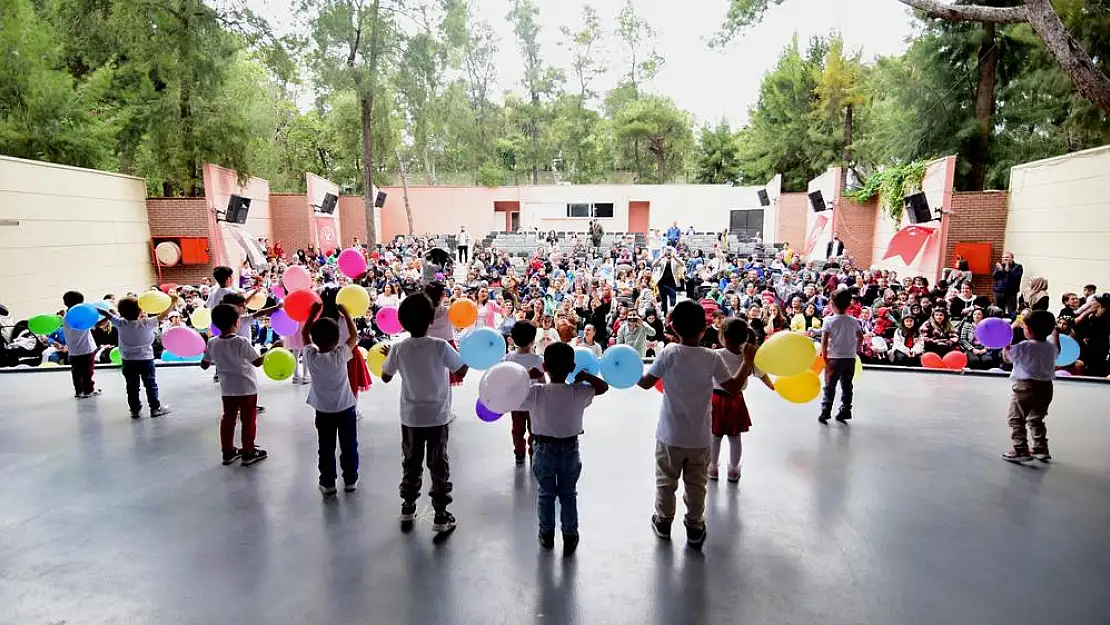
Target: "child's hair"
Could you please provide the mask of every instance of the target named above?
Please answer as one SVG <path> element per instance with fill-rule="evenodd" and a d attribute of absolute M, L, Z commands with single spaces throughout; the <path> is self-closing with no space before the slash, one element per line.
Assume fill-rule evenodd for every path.
<path fill-rule="evenodd" d="M 537 332 L 536 326 L 532 323 L 526 320 L 516 321 L 510 331 L 510 335 L 514 344 L 521 348 L 525 348 L 530 346 L 534 343 Z"/>
<path fill-rule="evenodd" d="M 1083 287 L 1085 292 L 1089 291 L 1093 293 L 1097 290 L 1097 286 L 1093 284 L 1088 284 Z"/>
<path fill-rule="evenodd" d="M 1024 324 L 1033 336 L 1034 340 L 1042 341 L 1046 340 L 1056 327 L 1056 318 L 1051 312 L 1040 310 L 1030 312 L 1024 319 Z"/>
<path fill-rule="evenodd" d="M 837 312 L 844 313 L 851 304 L 852 300 L 852 293 L 846 289 L 837 291 L 832 298 L 834 307 Z"/>
<path fill-rule="evenodd" d="M 574 358 L 574 350 L 568 343 L 556 342 L 548 346 L 544 352 L 544 365 L 545 369 L 550 375 L 552 380 L 564 380 L 575 369 Z"/>
<path fill-rule="evenodd" d="M 212 311 L 211 315 L 213 323 L 222 333 L 230 332 L 235 326 L 239 319 L 239 311 L 232 305 L 224 303 L 216 306 Z"/>
<path fill-rule="evenodd" d="M 322 351 L 329 351 L 333 349 L 338 345 L 340 336 L 339 326 L 334 319 L 327 317 L 319 317 L 312 325 L 310 329 L 310 335 L 313 343 Z"/>
<path fill-rule="evenodd" d="M 75 291 L 68 291 L 63 294 L 63 302 L 66 307 L 69 308 L 76 306 L 84 302 L 84 297 L 82 293 Z"/>
<path fill-rule="evenodd" d="M 398 312 L 399 319 L 403 328 L 414 336 L 425 336 L 429 327 L 433 320 L 435 312 L 435 308 L 430 298 L 425 293 L 414 293 L 401 301 Z"/>
<path fill-rule="evenodd" d="M 238 307 L 246 305 L 246 300 L 244 296 L 238 293 L 227 293 L 222 299 L 220 303 Z"/>
<path fill-rule="evenodd" d="M 445 286 L 443 282 L 439 281 L 434 281 L 427 284 L 424 293 L 430 298 L 434 305 L 437 305 L 441 302 L 445 292 Z"/>
<path fill-rule="evenodd" d="M 684 300 L 675 305 L 670 314 L 671 325 L 676 333 L 682 338 L 688 340 L 695 340 L 706 330 L 706 322 L 704 309 L 691 300 Z"/>
<path fill-rule="evenodd" d="M 749 341 L 750 334 L 749 327 L 745 320 L 738 318 L 731 318 L 725 322 L 721 330 L 721 336 L 731 345 L 742 345 Z"/>
<path fill-rule="evenodd" d="M 134 321 L 138 319 L 140 314 L 140 308 L 137 299 L 129 297 L 127 297 L 120 300 L 117 305 L 117 310 L 122 318 L 130 321 Z"/>
<path fill-rule="evenodd" d="M 232 278 L 234 272 L 231 267 L 223 266 L 218 266 L 213 269 L 213 277 L 220 286 L 225 286 L 228 281 Z"/>

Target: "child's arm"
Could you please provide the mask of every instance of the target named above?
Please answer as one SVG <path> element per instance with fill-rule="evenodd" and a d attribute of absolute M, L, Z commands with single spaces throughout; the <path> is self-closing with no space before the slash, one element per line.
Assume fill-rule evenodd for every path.
<path fill-rule="evenodd" d="M 179 300 L 178 294 L 174 293 L 171 297 L 171 305 L 162 312 L 158 314 L 156 318 L 159 322 L 164 321 L 175 308 Z"/>
<path fill-rule="evenodd" d="M 822 357 L 822 359 L 827 360 L 829 337 L 829 332 L 825 331 L 827 332 L 822 332 L 820 353 Z"/>
<path fill-rule="evenodd" d="M 383 364 L 381 378 L 384 383 L 388 383 L 393 379 L 394 375 L 393 373 L 387 373 L 387 370 L 392 370 L 392 364 L 389 357 L 391 352 L 391 346 L 388 343 L 381 348 L 382 353 L 385 358 L 385 362 Z"/>
<path fill-rule="evenodd" d="M 643 375 L 637 383 L 639 387 L 646 390 L 654 387 L 660 378 L 654 375 L 653 376 L 650 372 Z"/>
<path fill-rule="evenodd" d="M 347 346 L 352 350 L 356 349 L 358 342 L 358 334 L 357 329 L 353 320 L 345 306 L 340 303 L 337 307 L 346 324 L 348 332 Z"/>
<path fill-rule="evenodd" d="M 759 378 L 767 388 L 773 391 L 775 390 L 775 385 L 771 378 L 766 374 L 764 374 Z"/>
<path fill-rule="evenodd" d="M 322 305 L 319 301 L 312 304 L 308 318 L 302 326 L 301 331 L 303 344 L 307 346 L 313 344 L 310 331 L 312 322 L 316 320 L 322 310 Z"/>
<path fill-rule="evenodd" d="M 545 376 L 544 372 L 538 368 L 532 368 L 529 372 L 530 379 L 537 380 L 544 380 Z"/>
<path fill-rule="evenodd" d="M 604 394 L 609 390 L 609 385 L 603 380 L 583 370 L 579 372 L 575 379 L 575 383 L 587 382 L 593 390 L 596 397 Z"/>

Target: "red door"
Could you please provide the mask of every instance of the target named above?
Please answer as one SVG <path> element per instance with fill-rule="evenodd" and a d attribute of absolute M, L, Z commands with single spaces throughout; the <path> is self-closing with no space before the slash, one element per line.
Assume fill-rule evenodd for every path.
<path fill-rule="evenodd" d="M 628 232 L 647 234 L 649 230 L 650 216 L 650 202 L 646 201 L 630 201 L 628 212 Z"/>

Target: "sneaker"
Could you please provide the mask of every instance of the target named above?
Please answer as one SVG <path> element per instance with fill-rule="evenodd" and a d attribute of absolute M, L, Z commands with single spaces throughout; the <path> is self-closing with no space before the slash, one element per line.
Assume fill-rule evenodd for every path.
<path fill-rule="evenodd" d="M 242 456 L 242 451 L 236 448 L 229 452 L 223 452 L 223 458 L 222 463 L 224 466 L 228 466 L 232 464 Z"/>
<path fill-rule="evenodd" d="M 525 460 L 525 454 L 521 453 L 517 453 L 516 455 L 515 453 L 515 464 L 519 466 L 524 464 Z"/>
<path fill-rule="evenodd" d="M 256 409 L 258 414 L 264 413 L 266 410 L 266 408 L 262 406 L 257 406 Z"/>
<path fill-rule="evenodd" d="M 1024 464 L 1032 461 L 1033 457 L 1026 451 L 1017 451 L 1012 449 L 1000 455 L 1002 459 L 1015 464 Z"/>
<path fill-rule="evenodd" d="M 540 531 L 538 535 L 538 540 L 542 549 L 547 550 L 552 550 L 554 547 L 555 539 L 555 535 L 554 531 L 550 532 L 544 532 Z"/>
<path fill-rule="evenodd" d="M 345 483 L 344 488 L 344 492 L 349 493 L 357 491 L 357 479 L 354 481 L 349 483 Z"/>
<path fill-rule="evenodd" d="M 325 496 L 329 496 L 337 494 L 337 489 L 334 485 L 328 486 L 323 484 L 319 484 L 318 487 L 321 493 Z"/>
<path fill-rule="evenodd" d="M 827 425 L 830 418 L 830 415 L 823 413 L 817 419 L 819 423 L 823 425 Z"/>
<path fill-rule="evenodd" d="M 653 531 L 658 538 L 665 540 L 669 540 L 671 535 L 671 529 L 672 521 L 663 519 L 657 515 L 653 515 L 651 522 Z"/>
<path fill-rule="evenodd" d="M 399 518 L 402 530 L 405 531 L 411 530 L 415 521 L 417 508 L 415 502 L 404 502 L 401 507 L 401 512 Z"/>
<path fill-rule="evenodd" d="M 564 555 L 568 555 L 574 553 L 579 543 L 579 533 L 569 533 L 563 532 L 563 551 Z"/>
<path fill-rule="evenodd" d="M 708 479 L 716 482 L 719 478 L 719 474 L 718 465 L 714 464 L 711 464 L 708 469 Z"/>
<path fill-rule="evenodd" d="M 853 418 L 850 410 L 843 409 L 836 415 L 836 420 L 841 423 L 845 423 Z"/>
<path fill-rule="evenodd" d="M 151 417 L 155 418 L 163 416 L 168 415 L 172 412 L 168 406 L 162 405 L 157 408 L 151 411 Z"/>
<path fill-rule="evenodd" d="M 1049 462 L 1052 458 L 1048 450 L 1047 449 L 1042 451 L 1035 451 L 1032 453 L 1032 457 L 1037 460 L 1045 463 Z"/>
<path fill-rule="evenodd" d="M 130 418 L 134 420 L 137 420 L 141 418 L 141 413 L 137 411 L 133 411 L 135 412 L 130 412 Z"/>
<path fill-rule="evenodd" d="M 101 395 L 102 394 L 102 390 L 98 388 L 99 389 L 96 389 L 92 392 L 86 395 L 86 397 L 96 397 Z"/>
<path fill-rule="evenodd" d="M 440 511 L 435 514 L 433 522 L 433 531 L 439 534 L 444 534 L 453 531 L 457 525 L 457 521 L 453 515 L 446 511 Z"/>
<path fill-rule="evenodd" d="M 727 477 L 729 483 L 736 483 L 740 480 L 741 474 L 741 470 L 739 466 L 735 467 L 729 467 Z"/>
<path fill-rule="evenodd" d="M 298 385 L 302 383 L 302 377 L 296 375 L 291 378 L 291 383 L 294 385 Z"/>
<path fill-rule="evenodd" d="M 260 462 L 268 457 L 268 453 L 264 450 L 257 447 L 253 449 L 242 453 L 241 462 L 241 466 L 249 466 Z"/>
<path fill-rule="evenodd" d="M 687 525 L 687 543 L 690 548 L 696 549 L 700 549 L 706 540 L 707 534 L 705 524 L 698 526 Z"/>

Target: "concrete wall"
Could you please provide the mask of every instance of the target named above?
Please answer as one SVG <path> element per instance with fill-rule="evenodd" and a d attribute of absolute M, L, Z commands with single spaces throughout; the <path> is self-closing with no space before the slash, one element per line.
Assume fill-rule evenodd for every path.
<path fill-rule="evenodd" d="M 154 282 L 149 244 L 149 229 L 145 204 L 145 181 L 140 178 L 0 156 L 0 301 L 19 319 L 60 310 L 62 293 L 70 289 L 83 291 L 87 300 L 99 300 L 104 294 L 146 290 Z"/>
<path fill-rule="evenodd" d="M 1110 284 L 1110 214 L 1107 205 L 1107 195 L 1110 188 L 1110 145 L 1100 148 L 1017 166 L 1011 170 L 1009 206 L 1005 240 L 1006 247 L 1024 267 L 1025 277 L 1042 276 L 1048 279 L 1054 305 L 1058 303 L 1056 295 L 1068 291 L 1080 292 L 1083 284 L 1092 283 L 1107 291 Z"/>
<path fill-rule="evenodd" d="M 228 230 L 237 226 L 216 221 L 216 211 L 226 209 L 230 195 L 234 194 L 251 199 L 247 222 L 243 226 L 254 238 L 273 239 L 273 226 L 270 208 L 270 189 L 268 181 L 253 177 L 243 183 L 239 183 L 237 171 L 209 163 L 204 165 L 203 170 L 211 246 L 214 250 L 213 259 L 216 264 L 229 266 L 237 270 L 246 257 L 241 247 Z"/>

